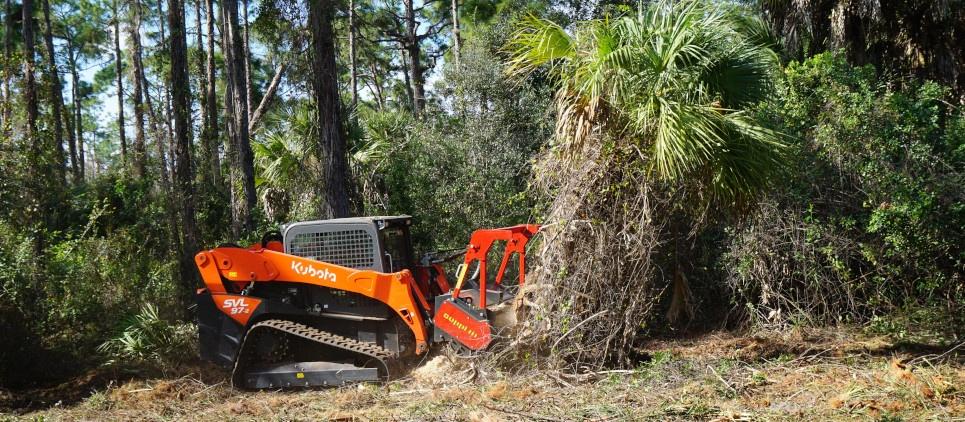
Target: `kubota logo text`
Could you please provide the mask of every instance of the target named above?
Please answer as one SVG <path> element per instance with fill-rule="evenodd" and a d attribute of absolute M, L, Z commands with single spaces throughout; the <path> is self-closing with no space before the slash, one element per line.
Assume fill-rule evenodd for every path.
<path fill-rule="evenodd" d="M 246 314 L 250 313 L 249 303 L 246 302 L 244 298 L 231 298 L 227 299 L 224 299 L 222 308 L 230 308 L 229 312 L 231 315 L 242 314 Z"/>
<path fill-rule="evenodd" d="M 310 264 L 307 266 L 299 262 L 293 260 L 291 264 L 291 269 L 298 274 L 317 278 L 324 281 L 325 280 L 332 282 L 336 282 L 336 277 L 335 273 L 331 272 L 326 268 L 320 270 L 315 268 Z"/>

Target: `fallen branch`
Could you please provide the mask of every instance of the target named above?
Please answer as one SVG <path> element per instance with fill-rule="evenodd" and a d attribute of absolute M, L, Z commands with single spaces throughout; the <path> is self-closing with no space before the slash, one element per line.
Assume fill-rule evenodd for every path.
<path fill-rule="evenodd" d="M 288 64 L 283 62 L 278 66 L 272 79 L 260 103 L 249 119 L 248 129 L 250 134 L 254 131 L 274 97 L 281 80 L 283 74 Z"/>
<path fill-rule="evenodd" d="M 707 365 L 707 368 L 711 370 L 711 371 L 723 385 L 727 387 L 735 396 L 738 394 L 735 388 L 730 385 L 711 365 Z"/>
<path fill-rule="evenodd" d="M 596 313 L 585 319 L 573 327 L 557 339 L 551 347 L 551 349 L 555 349 L 558 344 L 565 338 L 575 330 L 589 321 L 599 316 L 607 313 L 607 309 Z"/>

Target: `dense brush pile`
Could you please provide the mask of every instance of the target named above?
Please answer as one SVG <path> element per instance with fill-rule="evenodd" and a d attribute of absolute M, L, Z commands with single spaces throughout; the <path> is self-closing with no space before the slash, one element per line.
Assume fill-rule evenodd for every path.
<path fill-rule="evenodd" d="M 533 271 L 533 285 L 527 289 L 529 310 L 525 338 L 535 342 L 555 356 L 567 361 L 593 365 L 605 363 L 600 358 L 606 358 L 613 363 L 624 363 L 632 358 L 632 348 L 637 337 L 653 319 L 657 299 L 668 286 L 673 274 L 666 272 L 672 254 L 667 235 L 668 216 L 671 209 L 663 191 L 648 180 L 639 159 L 634 159 L 628 151 L 602 153 L 599 144 L 587 143 L 576 160 L 548 159 L 538 171 L 542 188 L 555 187 L 556 196 L 550 205 L 537 254 L 539 266 Z M 614 162 L 619 153 L 627 161 Z"/>

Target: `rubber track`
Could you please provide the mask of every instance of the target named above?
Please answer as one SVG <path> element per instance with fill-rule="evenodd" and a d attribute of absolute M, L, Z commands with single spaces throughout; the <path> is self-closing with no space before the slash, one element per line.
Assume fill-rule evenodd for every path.
<path fill-rule="evenodd" d="M 246 353 L 246 348 L 249 338 L 266 334 L 272 331 L 278 331 L 329 346 L 345 350 L 372 358 L 379 362 L 388 377 L 389 360 L 395 358 L 396 354 L 375 344 L 356 340 L 321 330 L 302 324 L 286 320 L 270 319 L 255 323 L 247 332 L 239 351 L 232 374 L 232 383 L 237 388 L 245 388 L 243 379 L 244 371 L 250 358 Z"/>

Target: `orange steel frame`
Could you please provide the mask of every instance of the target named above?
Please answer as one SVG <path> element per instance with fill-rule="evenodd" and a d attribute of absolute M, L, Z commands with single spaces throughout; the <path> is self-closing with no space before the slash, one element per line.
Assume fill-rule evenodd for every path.
<path fill-rule="evenodd" d="M 458 299 L 466 271 L 473 262 L 479 261 L 479 301 L 478 308 L 483 309 L 487 306 L 486 301 L 487 281 L 486 268 L 487 256 L 495 241 L 506 241 L 503 257 L 494 282 L 498 287 L 501 283 L 509 260 L 513 254 L 519 254 L 519 277 L 518 282 L 519 286 L 523 286 L 525 279 L 525 248 L 530 238 L 538 232 L 540 225 L 525 224 L 497 229 L 479 229 L 472 233 L 465 257 L 463 267 L 451 296 Z"/>
<path fill-rule="evenodd" d="M 426 326 L 418 307 L 422 305 L 423 309 L 432 310 L 425 298 L 415 287 L 415 281 L 410 271 L 406 270 L 394 273 L 384 273 L 368 270 L 358 270 L 287 254 L 274 249 L 280 249 L 278 242 L 269 242 L 269 250 L 257 244 L 247 249 L 232 247 L 222 247 L 200 252 L 194 258 L 207 289 L 217 301 L 217 296 L 230 295 L 225 288 L 225 283 L 232 283 L 239 291 L 251 283 L 279 281 L 303 283 L 358 293 L 384 303 L 390 307 L 413 332 L 416 344 L 416 353 L 421 354 L 428 350 L 428 336 Z M 231 315 L 224 307 L 218 308 L 245 326 L 248 316 Z"/>

